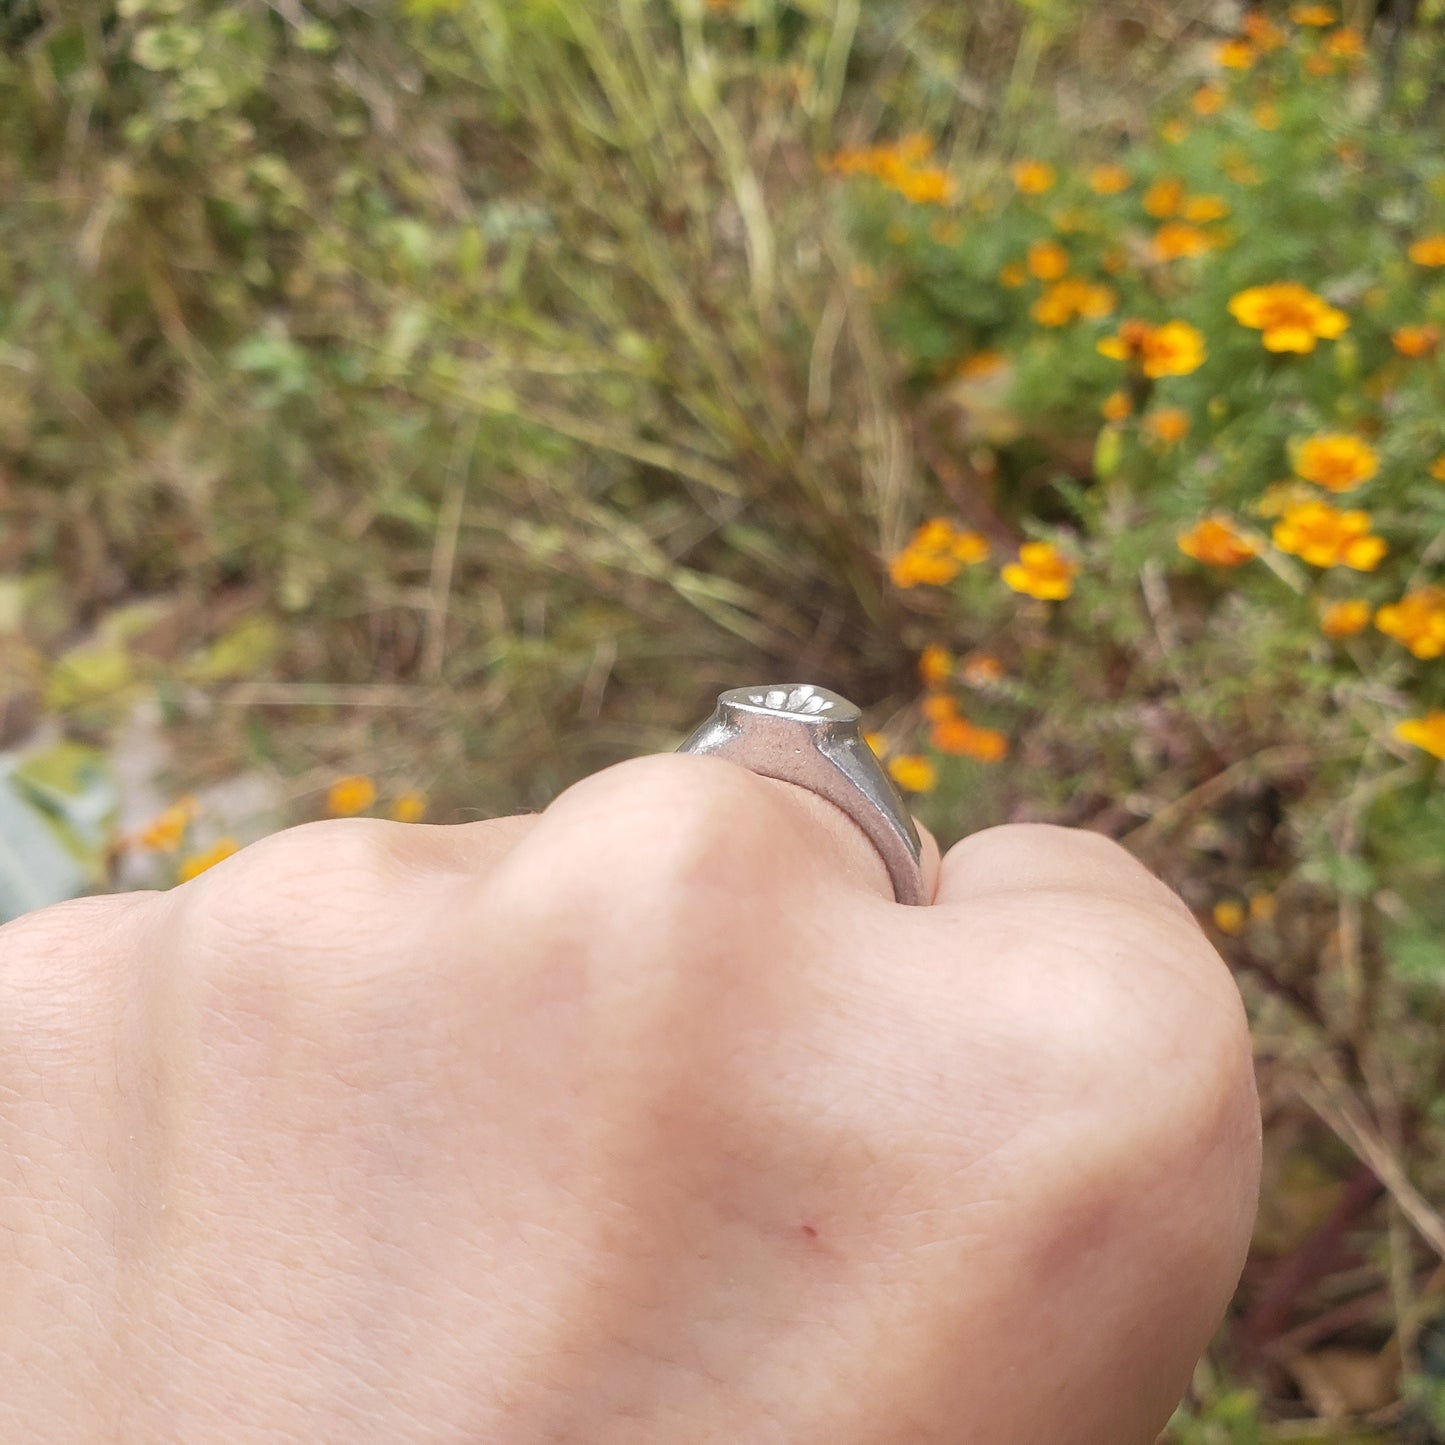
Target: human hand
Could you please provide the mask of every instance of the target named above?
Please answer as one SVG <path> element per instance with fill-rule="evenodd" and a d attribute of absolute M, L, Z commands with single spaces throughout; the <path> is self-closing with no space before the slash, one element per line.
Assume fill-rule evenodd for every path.
<path fill-rule="evenodd" d="M 897 906 L 875 851 L 846 816 L 813 795 L 712 758 L 672 755 L 620 764 L 569 789 L 543 814 L 449 828 L 355 820 L 308 825 L 266 839 L 172 892 L 100 897 L 41 911 L 0 930 L 0 1440 L 15 1441 L 481 1441 L 493 1445 L 863 1445 L 982 1442 L 986 1445 L 1147 1445 L 1167 1418 L 1238 1277 L 1256 1204 L 1259 1124 L 1243 1010 L 1228 973 L 1178 898 L 1105 838 L 1041 825 L 989 829 L 926 861 L 939 886 L 933 907 Z"/>

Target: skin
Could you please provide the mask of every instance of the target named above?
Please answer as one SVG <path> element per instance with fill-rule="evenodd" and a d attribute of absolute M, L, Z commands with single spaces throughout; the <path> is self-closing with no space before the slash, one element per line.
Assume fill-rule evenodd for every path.
<path fill-rule="evenodd" d="M 542 814 L 449 828 L 355 820 L 311 824 L 265 839 L 174 891 L 92 898 L 34 913 L 0 930 L 0 1440 L 36 1441 L 483 1441 L 506 1445 L 813 1445 L 952 1442 L 1148 1445 L 1166 1421 L 1238 1279 L 1256 1204 L 1260 1131 L 1246 1023 L 1231 977 L 1178 897 L 1102 836 L 1039 825 L 994 827 L 928 858 L 934 905 L 897 906 L 876 853 L 846 815 L 810 794 L 713 758 L 669 754 L 621 764 L 573 786 Z"/>

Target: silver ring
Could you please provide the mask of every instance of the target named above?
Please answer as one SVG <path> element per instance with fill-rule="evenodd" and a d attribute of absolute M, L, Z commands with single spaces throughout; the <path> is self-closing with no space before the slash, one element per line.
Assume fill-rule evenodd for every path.
<path fill-rule="evenodd" d="M 809 684 L 777 684 L 731 690 L 720 694 L 714 714 L 682 743 L 677 751 L 712 755 L 731 760 L 761 775 L 800 785 L 826 799 L 848 814 L 874 844 L 889 873 L 897 902 L 916 905 L 928 904 L 921 865 L 921 840 L 901 795 L 861 734 L 859 708 L 831 690 Z"/>

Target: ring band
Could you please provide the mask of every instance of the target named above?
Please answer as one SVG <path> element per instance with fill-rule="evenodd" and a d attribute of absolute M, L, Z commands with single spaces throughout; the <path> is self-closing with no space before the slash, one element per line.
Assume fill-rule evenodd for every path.
<path fill-rule="evenodd" d="M 844 810 L 873 843 L 888 870 L 897 902 L 914 905 L 928 904 L 921 864 L 921 840 L 901 795 L 862 736 L 859 708 L 831 690 L 810 684 L 777 684 L 728 690 L 719 696 L 715 713 L 683 742 L 677 751 L 723 757 L 762 775 L 804 787 Z"/>

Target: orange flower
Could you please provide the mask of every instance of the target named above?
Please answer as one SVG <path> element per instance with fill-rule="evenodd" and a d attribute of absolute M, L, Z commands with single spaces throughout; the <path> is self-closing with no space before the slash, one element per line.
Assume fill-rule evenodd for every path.
<path fill-rule="evenodd" d="M 1216 83 L 1203 84 L 1193 95 L 1191 105 L 1194 112 L 1201 117 L 1216 114 L 1223 106 L 1226 95 L 1224 88 Z"/>
<path fill-rule="evenodd" d="M 995 350 L 984 350 L 972 354 L 964 358 L 958 365 L 956 373 L 959 377 L 971 380 L 979 380 L 995 374 L 1004 368 L 1008 361 L 1003 352 Z"/>
<path fill-rule="evenodd" d="M 936 787 L 937 773 L 934 764 L 922 756 L 909 754 L 896 757 L 888 762 L 887 769 L 894 780 L 905 791 L 913 793 L 926 793 Z"/>
<path fill-rule="evenodd" d="M 1273 529 L 1274 543 L 1281 551 L 1300 557 L 1309 564 L 1320 567 L 1346 566 L 1359 571 L 1373 571 L 1386 553 L 1387 545 L 1383 539 L 1370 533 L 1371 517 L 1362 510 L 1341 511 L 1326 501 L 1302 503 L 1288 508 Z"/>
<path fill-rule="evenodd" d="M 1313 27 L 1327 27 L 1335 23 L 1335 13 L 1331 7 L 1323 4 L 1301 3 L 1292 6 L 1289 12 L 1289 18 L 1298 25 Z"/>
<path fill-rule="evenodd" d="M 1292 282 L 1278 282 L 1245 289 L 1233 296 L 1228 304 L 1229 313 L 1243 325 L 1262 331 L 1265 348 L 1274 352 L 1313 352 L 1319 338 L 1334 339 L 1349 326 L 1349 317 L 1300 284 Z"/>
<path fill-rule="evenodd" d="M 409 789 L 404 791 L 395 798 L 389 810 L 389 815 L 392 820 L 405 823 L 415 823 L 424 819 L 428 806 L 428 801 L 425 794 L 415 789 Z"/>
<path fill-rule="evenodd" d="M 1419 265 L 1429 267 L 1445 267 L 1445 231 L 1418 240 L 1409 247 L 1408 253 L 1410 260 Z"/>
<path fill-rule="evenodd" d="M 1180 320 L 1169 321 L 1157 326 L 1138 320 L 1124 321 L 1117 336 L 1104 338 L 1097 343 L 1097 350 L 1103 355 L 1137 365 L 1145 376 L 1155 379 L 1175 375 L 1187 375 L 1198 369 L 1205 359 L 1204 337 L 1195 327 Z"/>
<path fill-rule="evenodd" d="M 1012 166 L 1012 175 L 1015 186 L 1022 193 L 1028 195 L 1040 195 L 1050 190 L 1055 183 L 1056 175 L 1054 167 L 1045 162 L 1029 159 L 1021 159 Z"/>
<path fill-rule="evenodd" d="M 1215 516 L 1200 521 L 1189 531 L 1178 535 L 1177 543 L 1181 551 L 1192 558 L 1208 565 L 1223 568 L 1234 568 L 1253 558 L 1257 552 L 1255 545 L 1247 538 L 1240 534 L 1232 520 L 1224 516 Z"/>
<path fill-rule="evenodd" d="M 1445 589 L 1438 586 L 1425 586 L 1408 593 L 1396 603 L 1381 607 L 1376 614 L 1375 624 L 1378 629 L 1407 647 L 1416 658 L 1433 659 L 1445 652 Z"/>
<path fill-rule="evenodd" d="M 1000 680 L 1004 675 L 1003 665 L 997 657 L 987 652 L 973 652 L 964 657 L 961 667 L 961 677 L 966 684 L 973 687 L 986 687 Z"/>
<path fill-rule="evenodd" d="M 197 811 L 197 805 L 194 797 L 186 796 L 176 801 L 138 831 L 134 840 L 137 846 L 153 851 L 166 852 L 176 851 Z"/>
<path fill-rule="evenodd" d="M 935 724 L 951 720 L 958 716 L 957 704 L 952 696 L 944 693 L 931 693 L 924 698 L 921 707 L 922 714 L 928 721 Z"/>
<path fill-rule="evenodd" d="M 920 526 L 903 550 L 889 564 L 890 579 L 900 588 L 910 588 L 917 585 L 943 585 L 953 580 L 964 566 L 983 561 L 988 555 L 988 543 L 979 533 L 955 528 L 946 518 L 935 518 Z"/>
<path fill-rule="evenodd" d="M 1243 17 L 1240 26 L 1241 33 L 1256 45 L 1261 52 L 1266 52 L 1280 48 L 1286 44 L 1288 38 L 1283 30 L 1262 11 L 1251 11 Z"/>
<path fill-rule="evenodd" d="M 1101 413 L 1107 421 L 1117 424 L 1131 416 L 1133 404 L 1129 393 L 1121 388 L 1108 395 L 1101 406 Z"/>
<path fill-rule="evenodd" d="M 1367 53 L 1364 37 L 1358 30 L 1348 26 L 1341 26 L 1324 39 L 1323 48 L 1326 53 L 1334 57 L 1349 60 L 1361 58 Z"/>
<path fill-rule="evenodd" d="M 1441 454 L 1429 467 L 1429 475 L 1434 479 L 1440 481 L 1445 482 L 1445 454 Z"/>
<path fill-rule="evenodd" d="M 1004 265 L 999 272 L 998 281 L 1004 286 L 1013 290 L 1024 285 L 1028 278 L 1028 273 L 1024 264 L 1020 262 L 1012 262 Z"/>
<path fill-rule="evenodd" d="M 932 166 L 902 171 L 891 184 L 907 200 L 916 204 L 928 204 L 943 205 L 953 200 L 956 194 L 956 182 L 942 167 Z"/>
<path fill-rule="evenodd" d="M 1069 254 L 1063 246 L 1053 240 L 1035 241 L 1029 248 L 1027 255 L 1027 267 L 1031 275 L 1038 279 L 1048 281 L 1056 280 L 1065 275 L 1069 268 Z"/>
<path fill-rule="evenodd" d="M 933 747 L 944 754 L 967 756 L 981 762 L 998 762 L 1008 754 L 1008 740 L 1004 734 L 993 729 L 981 727 L 962 717 L 936 723 L 931 731 L 930 740 Z"/>
<path fill-rule="evenodd" d="M 1077 278 L 1066 277 L 1051 284 L 1031 308 L 1031 314 L 1040 324 L 1051 327 L 1061 327 L 1078 318 L 1096 319 L 1109 314 L 1117 306 L 1117 295 L 1111 287 Z"/>
<path fill-rule="evenodd" d="M 866 148 L 844 148 L 835 153 L 825 165 L 840 175 L 871 175 L 915 203 L 941 204 L 954 198 L 956 187 L 952 177 L 939 166 L 921 164 L 932 154 L 932 142 L 926 135 L 912 134 L 891 145 L 882 145 Z"/>
<path fill-rule="evenodd" d="M 1020 547 L 1019 560 L 1004 567 L 1001 574 L 1003 582 L 1014 591 L 1043 600 L 1063 600 L 1072 593 L 1073 579 L 1078 570 L 1077 564 L 1066 559 L 1051 542 L 1028 542 Z"/>
<path fill-rule="evenodd" d="M 1252 112 L 1252 117 L 1261 130 L 1273 131 L 1278 129 L 1281 123 L 1281 115 L 1277 106 L 1273 102 L 1265 101 L 1256 105 Z"/>
<path fill-rule="evenodd" d="M 180 882 L 187 882 L 237 852 L 239 845 L 234 838 L 227 836 L 219 839 L 207 849 L 184 858 L 179 865 L 178 876 Z"/>
<path fill-rule="evenodd" d="M 1418 358 L 1431 354 L 1439 348 L 1442 334 L 1440 326 L 1431 323 L 1415 325 L 1405 325 L 1394 330 L 1391 337 L 1393 346 L 1399 354 L 1411 358 Z"/>
<path fill-rule="evenodd" d="M 1300 445 L 1294 459 L 1294 471 L 1303 478 L 1336 493 L 1352 490 L 1375 476 L 1379 469 L 1378 455 L 1370 445 L 1357 436 L 1340 433 L 1329 433 L 1312 436 Z"/>
<path fill-rule="evenodd" d="M 1183 203 L 1182 214 L 1184 220 L 1194 223 L 1205 223 L 1221 219 L 1229 214 L 1230 207 L 1223 197 L 1213 194 L 1203 194 L 1195 196 L 1187 197 Z"/>
<path fill-rule="evenodd" d="M 1445 759 L 1445 711 L 1431 710 L 1425 717 L 1404 719 L 1393 728 L 1393 737 L 1424 750 L 1439 759 Z"/>
<path fill-rule="evenodd" d="M 1226 68 L 1242 70 L 1250 68 L 1257 58 L 1255 49 L 1246 39 L 1237 37 L 1220 45 L 1215 52 L 1215 57 L 1218 64 Z"/>
<path fill-rule="evenodd" d="M 1344 599 L 1330 603 L 1325 609 L 1321 618 L 1321 630 L 1326 637 L 1337 639 L 1355 635 L 1363 631 L 1370 621 L 1372 610 L 1370 603 L 1362 599 Z"/>
<path fill-rule="evenodd" d="M 1230 936 L 1235 936 L 1243 932 L 1246 916 L 1245 909 L 1238 901 L 1230 899 L 1217 901 L 1212 910 L 1212 918 L 1219 931 Z"/>
<path fill-rule="evenodd" d="M 1251 187 L 1259 185 L 1263 178 L 1260 172 L 1241 155 L 1236 152 L 1230 152 L 1222 158 L 1221 165 L 1227 177 L 1238 185 Z"/>
<path fill-rule="evenodd" d="M 1189 133 L 1188 127 L 1181 118 L 1175 117 L 1167 121 L 1161 126 L 1160 133 L 1162 139 L 1167 143 L 1173 145 L 1179 145 L 1186 139 Z"/>
<path fill-rule="evenodd" d="M 1182 181 L 1176 178 L 1163 178 L 1154 182 L 1143 195 L 1142 206 L 1146 213 L 1156 219 L 1166 219 L 1177 214 L 1185 198 L 1185 187 Z"/>
<path fill-rule="evenodd" d="M 1157 260 L 1165 261 L 1204 254 L 1218 243 L 1216 238 L 1198 227 L 1181 221 L 1172 221 L 1164 224 L 1156 233 L 1151 244 L 1152 253 Z"/>
<path fill-rule="evenodd" d="M 333 816 L 353 816 L 370 807 L 376 799 L 376 789 L 374 781 L 366 775 L 348 775 L 335 781 L 328 790 L 326 797 L 326 809 Z"/>
<path fill-rule="evenodd" d="M 1181 408 L 1173 406 L 1161 406 L 1147 414 L 1143 420 L 1143 430 L 1150 439 L 1166 447 L 1174 445 L 1188 435 L 1191 425 L 1189 414 Z"/>
<path fill-rule="evenodd" d="M 1110 195 L 1117 194 L 1128 188 L 1132 181 L 1131 175 L 1123 166 L 1113 163 L 1097 165 L 1089 172 L 1088 183 L 1090 187 L 1097 195 Z"/>
<path fill-rule="evenodd" d="M 940 644 L 934 643 L 925 647 L 919 657 L 918 670 L 920 678 L 927 687 L 938 687 L 947 681 L 953 670 L 954 659 L 948 650 Z"/>

